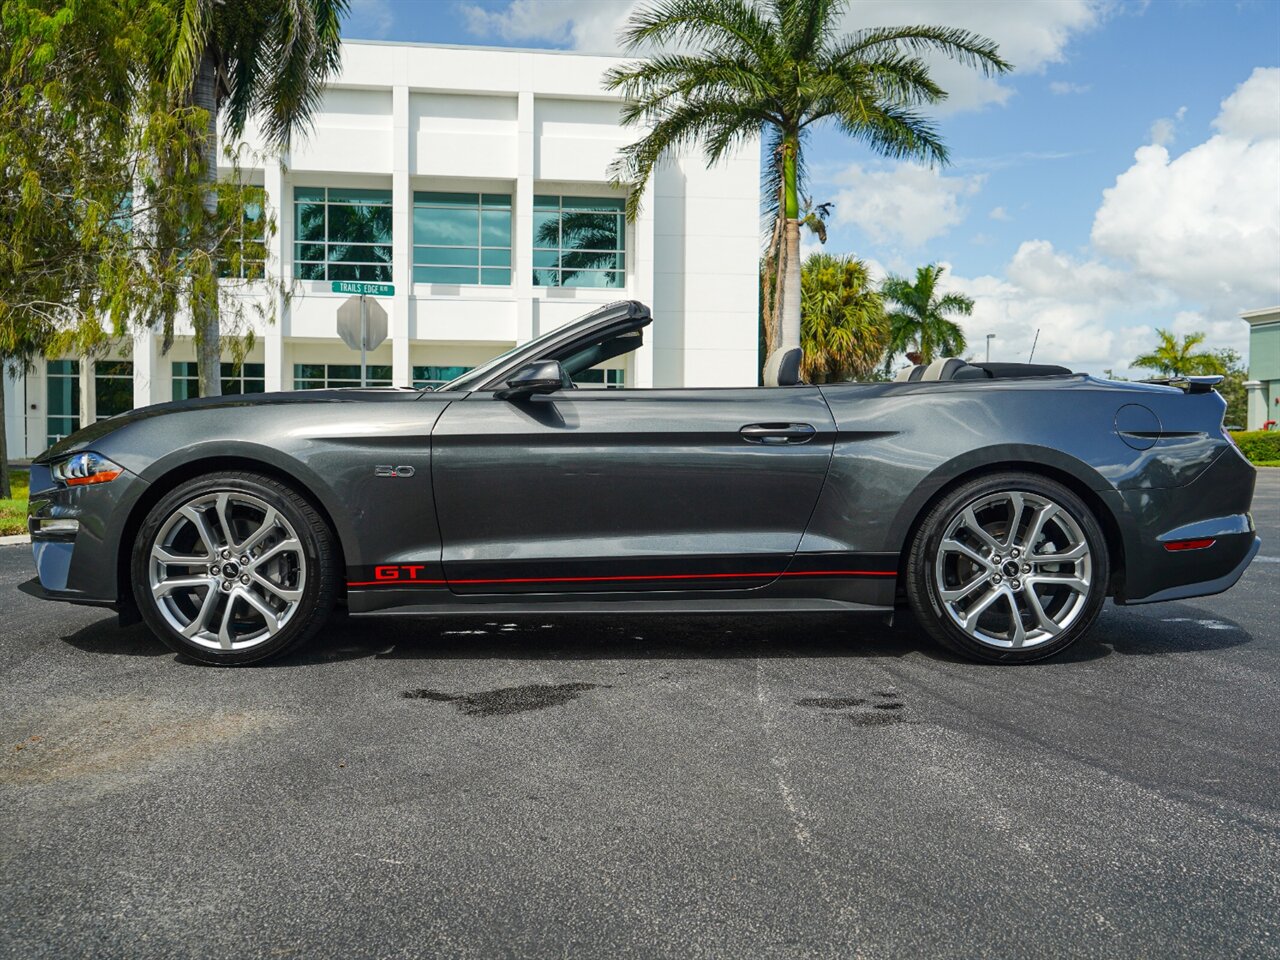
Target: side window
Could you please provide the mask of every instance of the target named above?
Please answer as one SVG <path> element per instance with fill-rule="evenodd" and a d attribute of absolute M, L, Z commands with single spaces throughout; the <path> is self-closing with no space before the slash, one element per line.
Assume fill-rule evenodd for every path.
<path fill-rule="evenodd" d="M 578 350 L 560 361 L 566 373 L 579 386 L 596 386 L 613 389 L 625 386 L 625 373 L 626 357 L 643 344 L 643 332 L 637 330 L 603 340 Z"/>

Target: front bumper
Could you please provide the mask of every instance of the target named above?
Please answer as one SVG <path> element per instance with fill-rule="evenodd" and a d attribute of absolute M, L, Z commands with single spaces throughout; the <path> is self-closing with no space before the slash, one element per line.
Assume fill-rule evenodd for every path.
<path fill-rule="evenodd" d="M 45 599 L 117 608 L 119 601 L 121 543 L 129 516 L 148 485 L 141 478 L 127 472 L 109 483 L 79 487 L 66 487 L 53 482 L 46 464 L 34 464 L 31 469 L 28 523 L 40 594 Z"/>

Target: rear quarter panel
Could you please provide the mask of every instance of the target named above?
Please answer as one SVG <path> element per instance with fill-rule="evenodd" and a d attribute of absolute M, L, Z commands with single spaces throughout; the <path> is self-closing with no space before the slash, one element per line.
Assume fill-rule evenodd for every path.
<path fill-rule="evenodd" d="M 1220 431 L 1222 403 L 1216 396 L 1188 397 L 1179 390 L 1074 377 L 1057 379 L 836 385 L 822 387 L 838 427 L 831 472 L 801 547 L 802 551 L 847 550 L 903 552 L 914 521 L 945 487 L 979 471 L 1030 467 L 1063 475 L 1107 503 L 1125 540 L 1137 534 L 1136 523 L 1159 524 L 1161 517 L 1131 518 L 1122 491 L 1179 488 L 1198 477 L 1228 446 Z M 1118 432 L 1115 419 L 1120 408 L 1135 403 L 1148 407 L 1168 432 L 1150 438 L 1147 450 L 1134 449 Z"/>

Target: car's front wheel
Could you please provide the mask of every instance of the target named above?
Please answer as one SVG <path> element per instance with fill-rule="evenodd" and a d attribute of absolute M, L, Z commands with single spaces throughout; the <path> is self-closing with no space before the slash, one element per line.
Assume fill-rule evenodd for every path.
<path fill-rule="evenodd" d="M 1109 565 L 1105 537 L 1093 513 L 1073 491 L 1042 476 L 1022 473 L 1003 473 L 972 480 L 943 497 L 923 519 L 907 560 L 907 593 L 917 617 L 936 641 L 973 659 L 1012 663 L 1038 660 L 1060 652 L 1088 631 L 1100 613 L 1107 592 Z"/>
<path fill-rule="evenodd" d="M 135 600 L 148 626 L 172 649 L 207 664 L 242 665 L 278 656 L 314 634 L 321 627 L 334 601 L 337 582 L 333 536 L 323 518 L 305 498 L 273 477 L 237 472 L 204 477 L 183 483 L 160 500 L 149 513 L 135 541 L 131 571 Z"/>

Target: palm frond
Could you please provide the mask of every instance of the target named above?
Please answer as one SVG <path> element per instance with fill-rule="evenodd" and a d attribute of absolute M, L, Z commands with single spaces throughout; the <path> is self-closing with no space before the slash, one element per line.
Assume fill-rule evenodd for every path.
<path fill-rule="evenodd" d="M 637 8 L 619 35 L 619 40 L 624 49 L 635 51 L 647 45 L 739 49 L 749 51 L 758 57 L 764 57 L 776 48 L 774 24 L 762 17 L 754 4 L 744 0 L 654 0 Z"/>
<path fill-rule="evenodd" d="M 831 57 L 833 62 L 874 58 L 890 52 L 905 50 L 915 53 L 938 52 L 966 66 L 979 69 L 985 76 L 1007 73 L 1013 68 L 1012 64 L 1000 57 L 998 43 L 979 34 L 960 28 L 916 25 L 909 26 L 866 28 L 850 34 L 833 47 Z"/>

